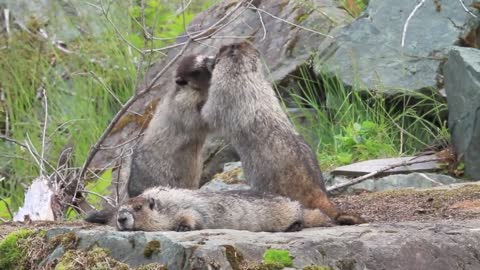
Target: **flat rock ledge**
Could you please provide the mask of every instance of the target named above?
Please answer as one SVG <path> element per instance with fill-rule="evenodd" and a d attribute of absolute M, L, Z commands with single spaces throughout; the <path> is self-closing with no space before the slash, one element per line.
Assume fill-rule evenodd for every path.
<path fill-rule="evenodd" d="M 293 269 L 338 269 L 342 270 L 367 269 L 409 269 L 435 270 L 460 269 L 480 269 L 480 220 L 456 221 L 444 221 L 433 223 L 411 222 L 391 224 L 365 224 L 357 226 L 314 228 L 292 233 L 254 233 L 245 231 L 223 230 L 206 230 L 180 233 L 176 232 L 117 232 L 108 227 L 88 229 L 70 227 L 49 229 L 46 237 L 51 239 L 61 234 L 72 232 L 78 237 L 78 249 L 86 250 L 98 247 L 110 250 L 111 257 L 132 266 L 155 263 L 161 264 L 170 269 L 269 269 L 259 267 L 266 250 L 271 248 L 288 250 L 293 259 Z M 64 249 L 59 245 L 46 260 L 54 260 L 62 255 Z"/>

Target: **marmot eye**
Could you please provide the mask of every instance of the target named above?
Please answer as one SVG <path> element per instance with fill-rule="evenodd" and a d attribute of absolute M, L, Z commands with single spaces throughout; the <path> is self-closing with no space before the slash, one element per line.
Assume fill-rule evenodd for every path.
<path fill-rule="evenodd" d="M 133 210 L 134 208 L 134 211 L 140 211 L 142 209 L 142 205 L 136 205 L 138 206 L 134 206 Z"/>
<path fill-rule="evenodd" d="M 187 81 L 183 79 L 177 78 L 175 82 L 177 85 L 183 86 L 187 84 L 188 83 Z"/>

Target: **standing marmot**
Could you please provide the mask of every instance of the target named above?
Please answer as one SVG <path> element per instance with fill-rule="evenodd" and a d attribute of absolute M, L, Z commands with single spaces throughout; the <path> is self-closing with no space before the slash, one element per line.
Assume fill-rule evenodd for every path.
<path fill-rule="evenodd" d="M 182 58 L 176 71 L 175 82 L 176 86 L 163 97 L 140 143 L 136 148 L 132 156 L 132 163 L 127 188 L 128 197 L 133 197 L 139 195 L 147 188 L 157 186 L 168 186 L 182 188 L 195 189 L 199 188 L 202 165 L 201 151 L 208 131 L 207 126 L 201 118 L 200 110 L 206 99 L 211 76 L 211 69 L 213 62 L 213 58 L 192 55 Z"/>
<path fill-rule="evenodd" d="M 202 116 L 211 128 L 218 130 L 229 140 L 238 152 L 243 165 L 246 178 L 254 190 L 262 192 L 272 192 L 300 201 L 306 208 L 318 208 L 339 224 L 356 224 L 365 222 L 361 217 L 339 213 L 327 196 L 321 172 L 315 155 L 303 138 L 299 135 L 283 110 L 269 82 L 265 79 L 262 69 L 259 52 L 248 43 L 244 42 L 235 44 L 223 46 L 217 54 L 207 101 L 202 109 Z"/>
<path fill-rule="evenodd" d="M 165 187 L 155 187 L 147 190 L 139 196 L 130 199 L 117 210 L 106 210 L 94 213 L 87 217 L 86 221 L 97 223 L 113 223 L 112 220 L 116 220 L 116 225 L 119 230 L 166 231 L 170 230 L 185 231 L 207 229 L 228 229 L 275 232 L 292 231 L 298 231 L 305 227 L 323 226 L 328 224 L 329 220 L 320 210 L 304 210 L 300 204 L 285 197 L 270 195 L 262 195 L 249 191 L 221 192 L 211 192 L 198 190 L 172 189 Z"/>

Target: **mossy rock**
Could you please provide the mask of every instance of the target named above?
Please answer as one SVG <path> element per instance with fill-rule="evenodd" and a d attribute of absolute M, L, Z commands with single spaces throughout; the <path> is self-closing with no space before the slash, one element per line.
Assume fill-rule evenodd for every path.
<path fill-rule="evenodd" d="M 28 238 L 35 232 L 32 230 L 22 229 L 11 233 L 4 238 L 0 243 L 0 269 L 24 269 L 23 265 L 25 260 L 27 256 L 26 252 L 28 246 L 21 241 Z"/>

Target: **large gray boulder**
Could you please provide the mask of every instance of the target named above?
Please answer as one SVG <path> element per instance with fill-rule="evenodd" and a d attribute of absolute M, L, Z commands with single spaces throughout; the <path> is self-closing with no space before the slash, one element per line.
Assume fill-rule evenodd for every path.
<path fill-rule="evenodd" d="M 417 222 L 390 224 L 375 224 L 359 226 L 336 227 L 307 229 L 299 232 L 289 233 L 254 233 L 245 231 L 223 230 L 209 230 L 180 233 L 174 232 L 120 232 L 97 229 L 93 230 L 85 230 L 73 228 L 62 228 L 52 229 L 47 232 L 47 237 L 51 239 L 60 234 L 72 231 L 79 239 L 77 248 L 87 250 L 97 246 L 111 251 L 111 257 L 133 266 L 152 263 L 164 264 L 168 269 L 266 269 L 258 267 L 262 260 L 263 255 L 267 249 L 279 249 L 288 250 L 293 259 L 293 267 L 298 270 L 311 265 L 319 267 L 314 269 L 348 270 L 383 269 L 410 270 L 414 269 L 431 270 L 449 270 L 454 269 L 475 270 L 480 269 L 480 219 L 469 221 L 448 221 L 432 223 L 423 223 Z M 65 250 L 60 246 L 50 254 L 49 260 L 58 259 Z"/>
<path fill-rule="evenodd" d="M 455 148 L 457 155 L 465 162 L 465 174 L 475 180 L 480 180 L 480 50 L 471 48 L 453 47 L 449 54 L 449 58 L 444 68 L 445 86 L 447 97 L 449 112 L 449 127 L 452 137 L 452 142 Z"/>
<path fill-rule="evenodd" d="M 0 6 L 9 10 L 12 19 L 11 28 L 17 27 L 25 30 L 29 25 L 34 24 L 41 26 L 49 38 L 53 38 L 65 41 L 71 40 L 79 37 L 85 34 L 89 36 L 94 36 L 104 32 L 106 28 L 104 19 L 101 11 L 94 6 L 99 4 L 98 0 L 89 1 L 75 0 L 64 1 L 62 0 L 38 0 L 34 1 L 26 0 L 0 0 Z M 126 8 L 125 4 L 116 3 L 110 7 L 113 8 L 109 11 L 113 13 L 120 7 Z M 118 25 L 123 22 L 119 20 L 114 23 Z"/>
<path fill-rule="evenodd" d="M 446 57 L 449 47 L 457 43 L 459 38 L 470 25 L 469 21 L 473 17 L 462 9 L 460 1 L 440 1 L 441 8 L 437 8 L 435 1 L 426 1 L 411 19 L 406 35 L 405 47 L 401 48 L 402 31 L 407 18 L 419 1 L 415 0 L 398 1 L 394 0 L 371 0 L 362 16 L 348 26 L 337 28 L 329 34 L 335 36 L 334 40 L 328 39 L 319 47 L 320 59 L 317 63 L 316 70 L 321 73 L 325 72 L 334 73 L 347 85 L 394 93 L 401 91 L 414 91 L 429 88 L 437 89 L 437 72 L 441 63 Z M 465 5 L 469 6 L 473 1 L 465 0 Z"/>

